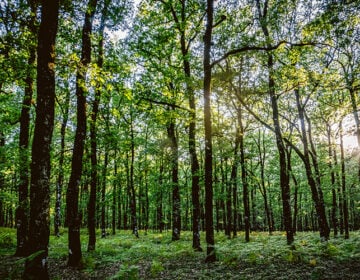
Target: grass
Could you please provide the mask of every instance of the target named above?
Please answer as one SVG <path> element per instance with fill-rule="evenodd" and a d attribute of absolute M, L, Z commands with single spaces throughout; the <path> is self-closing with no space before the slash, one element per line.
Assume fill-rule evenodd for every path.
<path fill-rule="evenodd" d="M 298 233 L 292 246 L 286 245 L 286 238 L 283 232 L 276 232 L 271 236 L 262 232 L 253 232 L 249 243 L 245 243 L 243 233 L 239 233 L 238 237 L 229 240 L 223 233 L 216 233 L 216 252 L 218 261 L 213 264 L 204 264 L 205 252 L 194 252 L 191 247 L 192 243 L 192 232 L 181 232 L 181 241 L 171 242 L 171 232 L 157 233 L 148 233 L 140 232 L 140 239 L 136 238 L 129 231 L 120 231 L 115 236 L 110 235 L 103 239 L 97 238 L 96 251 L 87 253 L 87 234 L 85 229 L 82 233 L 83 269 L 79 270 L 71 269 L 66 266 L 67 254 L 67 233 L 64 231 L 60 238 L 51 235 L 49 249 L 49 272 L 52 279 L 145 279 L 360 279 L 360 232 L 351 232 L 351 239 L 345 240 L 340 237 L 332 239 L 327 242 L 321 242 L 317 233 L 308 232 L 304 233 Z M 24 263 L 23 259 L 16 258 L 11 255 L 15 252 L 16 233 L 14 229 L 8 229 L 0 228 L 0 279 L 19 279 Z M 205 251 L 205 234 L 202 234 L 202 246 Z"/>

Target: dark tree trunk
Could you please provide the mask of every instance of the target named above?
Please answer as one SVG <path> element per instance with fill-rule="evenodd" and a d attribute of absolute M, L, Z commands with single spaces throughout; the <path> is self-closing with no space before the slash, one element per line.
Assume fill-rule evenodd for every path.
<path fill-rule="evenodd" d="M 82 49 L 80 65 L 77 72 L 76 81 L 77 111 L 77 123 L 71 168 L 71 173 L 68 186 L 66 199 L 67 203 L 67 217 L 69 224 L 68 241 L 69 253 L 68 266 L 75 267 L 79 267 L 82 256 L 80 238 L 81 216 L 79 212 L 79 206 L 78 202 L 79 198 L 79 187 L 82 175 L 84 146 L 86 134 L 86 94 L 85 90 L 87 68 L 91 60 L 91 43 L 92 23 L 96 8 L 97 0 L 89 0 L 86 12 L 82 33 Z"/>
<path fill-rule="evenodd" d="M 176 135 L 175 126 L 175 122 L 173 116 L 171 116 L 169 124 L 167 126 L 167 132 L 171 147 L 171 167 L 172 199 L 172 229 L 172 240 L 175 241 L 180 239 L 181 223 L 181 212 L 180 195 L 178 175 L 178 145 Z M 173 115 L 174 107 L 173 107 L 169 113 Z"/>
<path fill-rule="evenodd" d="M 130 195 L 130 202 L 131 222 L 131 226 L 133 234 L 137 237 L 139 237 L 138 231 L 138 227 L 136 209 L 136 194 L 134 182 L 134 171 L 135 151 L 135 147 L 134 132 L 132 114 L 131 117 L 130 130 L 131 144 L 131 148 L 130 169 L 129 179 Z"/>
<path fill-rule="evenodd" d="M 101 187 L 102 185 L 101 192 L 101 237 L 104 238 L 106 237 L 106 198 L 105 200 L 106 194 L 106 179 L 108 160 L 108 151 L 105 151 L 104 162 L 102 178 L 102 182 Z"/>
<path fill-rule="evenodd" d="M 188 58 L 190 46 L 186 44 L 185 30 L 179 26 L 180 39 L 184 73 L 187 79 L 186 87 L 186 91 L 188 96 L 190 111 L 189 130 L 189 138 L 188 143 L 189 147 L 189 151 L 191 162 L 192 190 L 192 217 L 193 245 L 193 249 L 197 251 L 202 251 L 200 240 L 200 201 L 199 194 L 200 190 L 199 183 L 199 163 L 196 152 L 196 116 L 195 93 L 190 81 L 191 77 L 191 70 L 190 63 Z M 185 6 L 186 1 L 182 1 L 183 8 L 181 14 L 181 23 L 186 23 Z M 180 23 L 177 19 L 177 24 L 181 24 Z M 175 22 L 178 17 L 175 16 Z"/>
<path fill-rule="evenodd" d="M 61 214 L 61 205 L 62 193 L 64 177 L 64 170 L 65 146 L 65 137 L 69 111 L 70 95 L 69 89 L 66 93 L 65 103 L 63 109 L 63 116 L 60 133 L 61 141 L 60 147 L 59 164 L 59 171 L 57 180 L 56 185 L 56 196 L 55 207 L 54 228 L 55 236 L 59 237 L 60 236 Z"/>
<path fill-rule="evenodd" d="M 328 155 L 329 157 L 328 164 L 330 172 L 332 191 L 332 200 L 331 219 L 335 238 L 338 234 L 338 230 L 337 211 L 337 207 L 336 188 L 335 184 L 336 182 L 336 178 L 333 163 L 333 153 L 336 153 L 335 149 L 333 152 L 333 146 L 331 134 L 331 125 L 327 124 L 327 130 L 328 150 Z"/>
<path fill-rule="evenodd" d="M 270 95 L 272 110 L 272 116 L 274 128 L 276 139 L 276 143 L 279 155 L 280 182 L 281 192 L 281 197 L 283 209 L 283 220 L 287 238 L 287 243 L 292 244 L 294 240 L 294 237 L 292 229 L 292 217 L 290 201 L 290 194 L 289 173 L 287 167 L 286 150 L 280 125 L 280 117 L 278 109 L 277 96 L 275 90 L 274 65 L 273 54 L 269 52 L 268 55 L 267 67 L 269 72 L 268 77 L 269 97 Z M 264 5 L 263 9 L 261 9 L 259 0 L 256 0 L 260 21 L 261 26 L 265 37 L 269 43 L 270 41 L 270 37 L 268 28 L 267 24 L 268 20 L 267 18 L 268 2 L 266 1 Z M 268 42 L 268 48 L 270 46 Z"/>
<path fill-rule="evenodd" d="M 116 208 L 117 202 L 118 184 L 117 157 L 117 153 L 115 149 L 114 158 L 114 178 L 113 182 L 112 203 L 112 235 L 115 235 L 116 233 L 116 212 L 117 206 Z"/>
<path fill-rule="evenodd" d="M 5 163 L 5 137 L 4 133 L 0 130 L 0 165 L 6 164 Z M 0 196 L 0 225 L 1 227 L 5 226 L 5 209 L 2 196 L 1 198 Z M 2 192 L 5 188 L 5 180 L 3 172 L 0 172 L 0 191 Z M 0 83 L 0 90 L 2 86 Z"/>
<path fill-rule="evenodd" d="M 241 115 L 242 115 L 241 111 L 241 107 L 238 108 L 238 113 L 240 116 L 238 118 L 240 133 L 239 138 L 240 160 L 241 174 L 241 178 L 243 190 L 243 201 L 244 213 L 245 235 L 245 241 L 248 242 L 250 241 L 250 209 L 249 194 L 247 177 L 247 173 L 245 159 L 244 138 L 244 129 Z"/>
<path fill-rule="evenodd" d="M 18 189 L 18 198 L 19 204 L 16 210 L 17 245 L 15 256 L 26 256 L 28 253 L 27 243 L 28 237 L 29 202 L 28 192 L 29 186 L 29 152 L 30 114 L 31 102 L 33 94 L 33 84 L 34 80 L 31 69 L 35 67 L 36 53 L 36 32 L 37 34 L 36 25 L 36 16 L 37 4 L 33 1 L 27 1 L 31 9 L 31 15 L 28 26 L 33 38 L 34 42 L 30 43 L 29 52 L 28 65 L 30 68 L 25 79 L 25 89 L 20 118 L 19 154 L 19 176 L 20 174 Z"/>
<path fill-rule="evenodd" d="M 342 123 L 341 121 L 339 125 L 340 135 L 340 148 L 341 176 L 341 184 L 342 198 L 343 216 L 345 239 L 349 239 L 349 215 L 347 203 L 347 195 L 346 184 L 345 157 L 344 153 L 343 136 L 343 130 Z"/>
<path fill-rule="evenodd" d="M 238 215 L 237 208 L 237 203 L 238 199 L 237 197 L 238 177 L 237 175 L 239 163 L 239 148 L 241 140 L 241 134 L 239 126 L 240 126 L 241 116 L 241 111 L 240 113 L 238 109 L 237 114 L 237 118 L 238 124 L 237 124 L 233 156 L 234 154 L 234 160 L 231 169 L 230 182 L 232 190 L 231 188 L 228 192 L 232 192 L 232 203 L 233 211 L 232 215 L 233 221 L 232 227 L 233 237 L 237 236 L 237 222 L 238 224 L 237 215 Z"/>
<path fill-rule="evenodd" d="M 156 217 L 158 230 L 159 230 L 161 234 L 164 228 L 163 215 L 163 210 L 162 206 L 163 202 L 163 191 L 162 193 L 163 185 L 163 170 L 164 172 L 163 161 L 161 157 L 160 161 L 159 176 L 159 188 L 157 191 L 157 198 Z"/>
<path fill-rule="evenodd" d="M 310 158 L 309 143 L 308 145 L 309 140 L 306 132 L 305 117 L 304 110 L 303 106 L 300 101 L 299 90 L 296 88 L 295 92 L 298 111 L 300 121 L 301 129 L 302 137 L 301 135 L 304 150 L 302 159 L 304 163 L 307 177 L 308 181 L 311 191 L 318 219 L 318 224 L 320 232 L 320 236 L 324 241 L 329 239 L 330 230 L 327 222 L 324 202 L 319 182 L 320 178 L 315 179 L 313 173 L 311 166 Z M 318 164 L 313 160 L 314 165 Z M 309 129 L 310 131 L 310 125 L 308 125 Z M 310 135 L 309 139 L 311 139 Z"/>
<path fill-rule="evenodd" d="M 212 74 L 210 61 L 211 57 L 212 32 L 213 26 L 214 0 L 207 0 L 207 8 L 206 12 L 207 16 L 206 28 L 204 36 L 204 53 L 203 62 L 204 76 L 203 80 L 204 108 L 205 145 L 205 162 L 204 166 L 205 178 L 205 215 L 206 237 L 207 247 L 206 262 L 212 262 L 216 261 L 214 232 L 213 217 L 213 191 L 212 178 L 213 174 L 212 169 L 212 131 L 211 124 L 212 126 L 211 115 L 211 78 Z"/>
<path fill-rule="evenodd" d="M 50 173 L 51 169 L 50 158 L 51 142 L 54 123 L 55 91 L 55 73 L 54 69 L 55 57 L 55 42 L 58 24 L 59 4 L 58 0 L 48 1 L 42 1 L 41 22 L 38 37 L 37 60 L 37 101 L 35 127 L 32 149 L 30 196 L 29 247 L 29 254 L 34 256 L 27 259 L 23 276 L 24 279 L 49 279 L 48 270 L 48 249 L 50 230 L 49 209 L 50 211 Z"/>
<path fill-rule="evenodd" d="M 264 135 L 262 139 L 261 134 L 259 130 L 259 134 L 258 143 L 256 143 L 256 144 L 258 148 L 258 152 L 260 165 L 260 186 L 259 188 L 264 200 L 264 205 L 266 217 L 268 225 L 269 236 L 270 235 L 272 235 L 273 229 L 274 231 L 271 217 L 271 213 L 268 200 L 268 196 L 267 191 L 265 177 L 265 169 L 266 151 L 266 147 L 264 141 Z"/>

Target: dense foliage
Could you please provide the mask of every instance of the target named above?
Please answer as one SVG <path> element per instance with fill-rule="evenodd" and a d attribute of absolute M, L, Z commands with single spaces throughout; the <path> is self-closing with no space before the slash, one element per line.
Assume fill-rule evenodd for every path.
<path fill-rule="evenodd" d="M 183 240 L 182 231 L 193 231 L 193 249 L 201 251 L 200 232 L 206 229 L 207 259 L 215 260 L 213 231 L 224 232 L 230 239 L 244 230 L 246 242 L 256 238 L 256 231 L 285 231 L 288 245 L 300 243 L 296 231 L 319 231 L 322 242 L 341 235 L 348 239 L 353 231 L 360 229 L 360 121 L 359 117 L 360 39 L 359 1 L 285 0 L 204 1 L 196 0 L 146 0 L 133 2 L 118 0 L 60 1 L 59 18 L 55 49 L 55 63 L 47 63 L 48 67 L 55 70 L 54 129 L 50 136 L 45 134 L 45 129 L 36 129 L 35 123 L 49 103 L 41 103 L 39 83 L 47 81 L 38 69 L 42 43 L 39 29 L 44 1 L 6 0 L 0 3 L 0 227 L 17 228 L 17 255 L 26 256 L 35 249 L 26 248 L 27 240 L 35 240 L 29 231 L 33 226 L 39 190 L 48 191 L 50 202 L 41 210 L 50 215 L 50 233 L 61 238 L 61 228 L 69 228 L 69 266 L 79 266 L 81 261 L 80 230 L 88 227 L 89 238 L 88 251 L 96 250 L 96 229 L 101 228 L 101 237 L 107 238 L 107 233 L 116 234 L 117 230 L 130 230 L 138 237 L 151 230 L 172 230 L 172 240 Z M 30 169 L 35 170 L 45 148 L 37 146 L 37 136 L 51 142 L 49 177 L 37 181 Z M 219 260 L 228 258 L 224 244 L 216 253 Z M 261 258 L 254 253 L 255 262 Z"/>

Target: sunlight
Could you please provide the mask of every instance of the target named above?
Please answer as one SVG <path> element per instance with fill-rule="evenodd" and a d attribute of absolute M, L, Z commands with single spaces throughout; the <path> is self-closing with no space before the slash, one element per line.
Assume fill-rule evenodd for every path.
<path fill-rule="evenodd" d="M 343 140 L 344 148 L 347 150 L 352 150 L 357 148 L 358 146 L 357 137 L 354 135 L 345 135 L 343 136 Z"/>

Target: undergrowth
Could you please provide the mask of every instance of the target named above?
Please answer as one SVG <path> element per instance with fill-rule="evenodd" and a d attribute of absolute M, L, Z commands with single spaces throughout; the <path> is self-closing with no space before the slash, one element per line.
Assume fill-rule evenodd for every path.
<path fill-rule="evenodd" d="M 196 252 L 192 250 L 192 232 L 181 232 L 181 240 L 173 242 L 171 240 L 171 232 L 157 233 L 150 232 L 146 234 L 140 231 L 140 238 L 137 238 L 128 231 L 122 231 L 114 235 L 109 235 L 105 238 L 98 238 L 95 251 L 87 252 L 87 233 L 84 229 L 81 234 L 83 257 L 83 273 L 92 277 L 101 275 L 102 271 L 106 271 L 109 267 L 113 267 L 113 271 L 107 271 L 108 277 L 100 279 L 163 279 L 176 276 L 176 279 L 210 279 L 217 273 L 232 279 L 246 279 L 246 267 L 263 267 L 276 273 L 276 268 L 279 264 L 293 266 L 302 266 L 309 271 L 310 279 L 321 279 L 326 261 L 331 261 L 339 264 L 350 261 L 360 261 L 360 232 L 352 232 L 350 239 L 346 240 L 341 237 L 333 238 L 326 242 L 321 242 L 317 233 L 307 232 L 301 232 L 297 233 L 294 244 L 290 246 L 286 245 L 286 238 L 283 232 L 274 232 L 271 236 L 267 233 L 261 232 L 252 232 L 250 242 L 245 242 L 244 234 L 240 232 L 236 238 L 229 239 L 222 233 L 215 233 L 216 251 L 218 261 L 214 266 L 204 264 L 206 247 L 205 234 L 201 234 L 204 252 Z M 60 237 L 50 236 L 49 257 L 55 263 L 66 263 L 67 255 L 67 234 L 65 230 Z M 16 230 L 0 228 L 0 257 L 10 256 L 15 252 L 16 238 Z M 238 277 L 229 277 L 240 267 L 244 272 L 244 278 Z M 24 265 L 22 259 L 16 259 L 13 264 L 15 271 L 20 271 L 19 266 Z M 197 265 L 197 270 L 189 269 L 189 265 Z M 13 274 L 8 274 L 8 279 L 17 279 Z M 56 279 L 63 279 L 60 274 Z M 177 274 L 170 272 L 175 270 Z"/>

